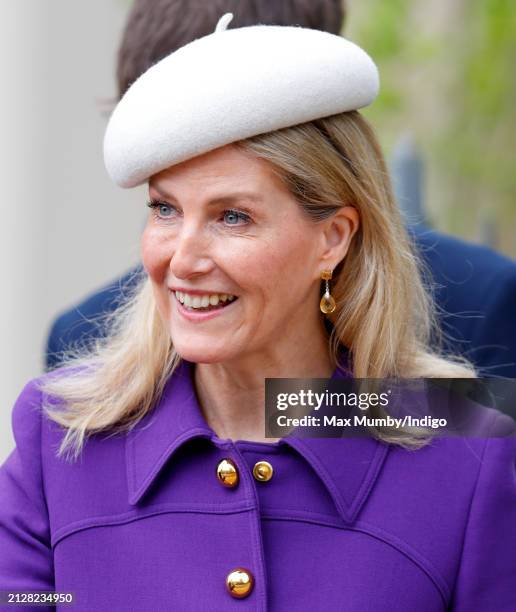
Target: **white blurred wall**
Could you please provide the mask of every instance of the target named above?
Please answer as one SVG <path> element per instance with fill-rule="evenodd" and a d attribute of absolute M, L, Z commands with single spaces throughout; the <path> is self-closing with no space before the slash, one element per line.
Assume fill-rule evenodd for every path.
<path fill-rule="evenodd" d="M 98 101 L 115 96 L 114 68 L 117 45 L 130 2 L 124 0 L 0 0 L 0 192 L 1 213 L 0 232 L 2 298 L 0 304 L 0 464 L 13 447 L 10 420 L 13 403 L 26 381 L 42 372 L 44 346 L 50 321 L 59 312 L 127 269 L 138 260 L 139 236 L 144 216 L 145 195 L 143 190 L 122 190 L 111 184 L 103 168 L 101 145 L 107 118 L 100 113 Z"/>

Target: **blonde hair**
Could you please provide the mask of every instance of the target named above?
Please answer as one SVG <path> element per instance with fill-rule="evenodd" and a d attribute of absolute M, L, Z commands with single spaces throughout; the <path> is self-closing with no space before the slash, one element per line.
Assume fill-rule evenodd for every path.
<path fill-rule="evenodd" d="M 338 306 L 330 318 L 332 328 L 329 340 L 329 349 L 335 367 L 339 366 L 338 356 L 340 347 L 348 347 L 354 378 L 388 378 L 473 377 L 473 367 L 462 358 L 445 357 L 437 348 L 430 349 L 430 339 L 437 328 L 433 305 L 421 279 L 422 268 L 406 231 L 393 195 L 385 162 L 372 128 L 356 110 L 259 136 L 235 144 L 239 147 L 270 163 L 308 216 L 315 222 L 328 218 L 340 207 L 352 204 L 360 214 L 360 226 L 343 261 L 334 270 L 331 290 Z M 128 301 L 111 316 L 109 335 L 84 354 L 74 354 L 69 361 L 73 366 L 66 374 L 46 377 L 41 384 L 46 395 L 59 398 L 61 405 L 46 404 L 47 416 L 67 429 L 58 453 L 78 456 L 87 436 L 94 432 L 127 430 L 134 426 L 157 402 L 167 381 L 181 360 L 175 351 L 168 331 L 158 313 L 149 280 L 144 278 Z M 426 443 L 427 437 L 422 432 L 384 428 L 372 430 L 375 437 L 388 442 L 416 448 Z"/>

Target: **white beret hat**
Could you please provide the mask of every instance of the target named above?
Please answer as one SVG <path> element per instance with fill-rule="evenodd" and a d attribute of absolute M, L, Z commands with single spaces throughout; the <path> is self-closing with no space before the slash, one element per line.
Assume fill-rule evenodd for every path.
<path fill-rule="evenodd" d="M 196 40 L 175 51 L 153 66 L 134 82 L 113 111 L 104 137 L 104 159 L 108 173 L 114 182 L 125 188 L 137 186 L 165 168 L 236 141 L 328 116 L 364 107 L 373 101 L 379 90 L 378 71 L 373 61 L 361 48 L 340 36 L 300 27 L 260 25 L 226 30 L 232 14 L 222 16 L 214 33 Z"/>

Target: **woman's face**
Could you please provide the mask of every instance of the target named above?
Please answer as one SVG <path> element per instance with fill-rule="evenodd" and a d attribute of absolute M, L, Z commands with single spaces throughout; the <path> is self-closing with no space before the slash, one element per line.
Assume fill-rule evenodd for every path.
<path fill-rule="evenodd" d="M 169 330 L 175 349 L 183 358 L 194 362 L 209 363 L 230 361 L 254 354 L 264 353 L 299 334 L 321 333 L 321 314 L 318 308 L 321 270 L 330 265 L 321 260 L 324 244 L 321 228 L 303 215 L 299 206 L 266 162 L 255 158 L 232 144 L 170 168 L 152 177 L 149 183 L 150 213 L 142 239 L 143 263 L 151 279 L 159 311 Z"/>

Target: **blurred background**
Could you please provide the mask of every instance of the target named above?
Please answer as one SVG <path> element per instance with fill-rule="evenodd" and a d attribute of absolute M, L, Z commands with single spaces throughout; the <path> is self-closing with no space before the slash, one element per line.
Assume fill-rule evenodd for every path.
<path fill-rule="evenodd" d="M 26 382 L 43 371 L 43 352 L 50 323 L 56 315 L 135 264 L 139 257 L 139 237 L 145 214 L 145 189 L 121 190 L 110 183 L 102 164 L 102 140 L 110 105 L 116 94 L 114 75 L 116 50 L 131 0 L 0 0 L 0 61 L 3 78 L 0 100 L 0 178 L 2 187 L 1 272 L 3 283 L 1 307 L 0 463 L 13 446 L 10 423 L 12 405 Z M 516 257 L 516 175 L 513 148 L 515 139 L 516 25 L 510 0 L 348 0 L 344 34 L 365 48 L 379 65 L 382 83 L 380 98 L 364 113 L 375 125 L 393 173 L 400 203 L 412 220 L 424 217 L 431 226 L 475 242 L 490 245 L 512 258 Z"/>
<path fill-rule="evenodd" d="M 435 228 L 476 242 L 487 243 L 509 256 L 516 257 L 516 174 L 514 148 L 516 137 L 516 23 L 513 0 L 350 0 L 345 34 L 366 49 L 379 65 L 382 85 L 380 96 L 364 114 L 376 125 L 385 152 L 391 160 L 412 141 L 423 162 L 423 202 L 429 221 Z"/>

